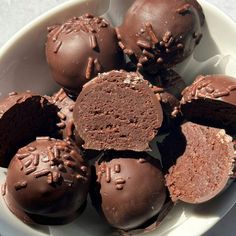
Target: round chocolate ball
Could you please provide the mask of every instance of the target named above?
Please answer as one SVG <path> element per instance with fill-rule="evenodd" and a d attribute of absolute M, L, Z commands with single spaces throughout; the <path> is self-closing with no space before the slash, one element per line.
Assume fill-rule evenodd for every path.
<path fill-rule="evenodd" d="M 20 149 L 13 158 L 8 169 L 6 181 L 6 192 L 4 198 L 7 205 L 12 212 L 20 219 L 24 222 L 30 224 L 36 223 L 43 224 L 63 224 L 75 218 L 86 202 L 87 195 L 90 183 L 90 169 L 83 159 L 79 151 L 71 142 L 67 141 L 57 140 L 46 137 L 40 137 L 35 141 Z"/>
<path fill-rule="evenodd" d="M 67 92 L 73 96 L 77 96 L 81 90 L 83 85 L 89 80 L 94 77 L 99 73 L 115 69 L 121 68 L 124 59 L 123 54 L 118 45 L 115 31 L 104 18 L 92 16 L 91 14 L 85 14 L 79 17 L 73 17 L 62 24 L 49 27 L 49 31 L 46 44 L 46 53 L 47 61 L 51 69 L 54 80 L 67 90 Z"/>
<path fill-rule="evenodd" d="M 225 128 L 231 134 L 235 135 L 236 129 L 236 78 L 224 75 L 209 75 L 205 76 L 198 76 L 192 85 L 188 87 L 182 92 L 181 107 L 181 111 L 185 117 L 189 120 L 206 125 L 214 126 L 220 128 Z"/>
<path fill-rule="evenodd" d="M 109 154 L 105 159 L 101 160 L 96 163 L 96 180 L 94 179 L 91 195 L 92 203 L 98 211 L 106 220 L 109 224 L 116 228 L 127 230 L 133 229 L 138 227 L 157 214 L 161 210 L 166 198 L 166 191 L 162 171 L 158 160 L 151 158 L 147 153 L 141 153 L 125 152 L 123 153 Z"/>
<path fill-rule="evenodd" d="M 161 68 L 170 67 L 181 62 L 192 53 L 196 45 L 200 42 L 202 35 L 202 30 L 201 28 L 204 22 L 204 15 L 201 7 L 196 0 L 136 0 L 128 10 L 125 16 L 123 24 L 117 28 L 117 34 L 119 41 L 119 45 L 126 55 L 137 65 L 139 69 L 143 69 L 149 71 L 149 73 L 155 73 Z"/>
<path fill-rule="evenodd" d="M 86 84 L 76 101 L 73 116 L 77 133 L 84 142 L 83 146 L 85 149 L 102 150 L 120 150 L 145 151 L 150 150 L 149 143 L 153 140 L 162 124 L 163 118 L 163 113 L 160 103 L 151 88 L 149 83 L 138 73 L 122 71 L 112 71 L 100 74 L 94 79 Z"/>

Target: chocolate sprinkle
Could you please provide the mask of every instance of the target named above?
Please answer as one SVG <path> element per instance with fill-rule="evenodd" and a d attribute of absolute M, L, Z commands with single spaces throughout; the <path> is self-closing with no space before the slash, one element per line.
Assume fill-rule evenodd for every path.
<path fill-rule="evenodd" d="M 28 175 L 34 172 L 35 170 L 36 172 L 36 167 L 34 166 L 35 167 L 31 167 L 25 170 L 25 174 Z"/>
<path fill-rule="evenodd" d="M 15 190 L 21 190 L 22 188 L 26 188 L 27 186 L 27 182 L 25 181 L 21 182 L 16 182 L 18 183 L 14 184 Z"/>

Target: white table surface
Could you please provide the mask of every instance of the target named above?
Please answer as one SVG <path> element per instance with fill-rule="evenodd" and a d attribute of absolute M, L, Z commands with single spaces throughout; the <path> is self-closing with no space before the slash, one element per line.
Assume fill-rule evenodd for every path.
<path fill-rule="evenodd" d="M 61 3 L 68 1 L 69 0 L 0 0 L 0 47 L 17 31 L 31 20 L 42 13 Z M 203 236 L 236 236 L 236 205 L 223 219 Z M 205 0 L 215 5 L 224 12 L 228 15 L 236 22 L 236 0 Z M 190 236 L 192 235 L 185 235 Z M 186 236 L 182 235 L 180 236 Z"/>

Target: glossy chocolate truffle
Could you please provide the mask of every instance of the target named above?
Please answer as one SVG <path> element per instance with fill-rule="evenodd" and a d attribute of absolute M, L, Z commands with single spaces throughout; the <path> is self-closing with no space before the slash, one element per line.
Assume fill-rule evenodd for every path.
<path fill-rule="evenodd" d="M 61 130 L 59 131 L 61 139 L 64 139 L 68 137 L 73 139 L 74 137 L 74 127 L 73 116 L 73 112 L 75 101 L 73 100 L 69 97 L 67 95 L 63 89 L 60 89 L 58 92 L 53 95 L 51 99 L 53 104 L 58 107 L 59 111 L 57 113 L 59 121 L 57 124 L 57 127 Z"/>
<path fill-rule="evenodd" d="M 103 159 L 96 163 L 96 180 L 94 180 L 91 196 L 92 202 L 95 207 L 102 216 L 104 216 L 108 223 L 114 227 L 119 229 L 128 230 L 136 228 L 141 225 L 154 216 L 160 211 L 165 201 L 166 193 L 163 174 L 158 160 L 151 158 L 147 153 L 139 153 L 126 152 L 107 155 L 105 160 Z"/>
<path fill-rule="evenodd" d="M 54 135 L 56 128 L 55 122 L 57 122 L 57 108 L 49 102 L 46 98 L 39 95 L 34 94 L 29 91 L 28 92 L 18 93 L 14 92 L 10 93 L 8 97 L 0 101 L 0 128 L 1 132 L 0 139 L 0 166 L 7 167 L 11 159 L 19 148 L 34 140 L 35 140 L 36 136 L 43 135 Z"/>
<path fill-rule="evenodd" d="M 119 41 L 119 45 L 126 55 L 141 69 L 147 70 L 151 73 L 156 73 L 157 69 L 170 67 L 182 61 L 192 53 L 196 45 L 199 43 L 202 36 L 202 30 L 201 28 L 204 22 L 204 15 L 201 7 L 196 0 L 136 0 L 130 7 L 125 16 L 123 24 L 117 28 L 117 34 Z"/>
<path fill-rule="evenodd" d="M 67 92 L 75 96 L 81 91 L 83 85 L 89 80 L 94 77 L 99 73 L 121 68 L 123 61 L 123 54 L 118 45 L 115 31 L 104 18 L 92 16 L 91 14 L 85 14 L 79 17 L 74 17 L 61 24 L 50 27 L 46 44 L 46 54 L 47 60 L 52 72 L 54 80 L 67 90 Z"/>
<path fill-rule="evenodd" d="M 200 76 L 195 80 L 193 84 L 188 87 L 182 92 L 181 109 L 184 116 L 188 119 L 195 122 L 221 128 L 226 128 L 229 133 L 235 134 L 236 130 L 236 79 L 225 75 L 209 75 L 207 76 Z"/>
<path fill-rule="evenodd" d="M 143 78 L 140 74 L 133 72 L 115 71 L 101 74 L 90 82 L 86 84 L 77 99 L 74 110 L 74 117 L 75 127 L 79 135 L 84 141 L 83 147 L 87 149 L 103 150 L 105 149 L 143 151 L 150 150 L 149 146 L 149 142 L 154 138 L 162 124 L 163 114 L 160 103 L 147 82 Z"/>
<path fill-rule="evenodd" d="M 188 122 L 181 126 L 180 133 L 181 131 L 182 138 L 172 142 L 165 142 L 166 146 L 164 152 L 162 148 L 162 158 L 167 159 L 177 159 L 176 164 L 169 169 L 169 172 L 166 177 L 166 183 L 173 201 L 181 200 L 182 201 L 195 204 L 205 202 L 211 199 L 223 191 L 229 182 L 230 177 L 233 173 L 234 164 L 236 155 L 234 152 L 234 143 L 232 137 L 226 134 L 224 130 L 200 125 Z"/>
<path fill-rule="evenodd" d="M 86 201 L 88 191 L 90 182 L 90 168 L 84 161 L 79 151 L 71 142 L 67 141 L 57 140 L 46 137 L 39 137 L 35 141 L 20 149 L 13 158 L 8 169 L 6 181 L 6 190 L 4 198 L 7 205 L 12 212 L 25 223 L 31 224 L 35 223 L 46 224 L 60 224 L 68 222 L 78 216 L 78 212 Z"/>

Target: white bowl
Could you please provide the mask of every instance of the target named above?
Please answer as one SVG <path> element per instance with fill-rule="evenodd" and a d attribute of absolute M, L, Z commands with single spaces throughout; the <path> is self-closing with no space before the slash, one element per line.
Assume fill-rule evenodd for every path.
<path fill-rule="evenodd" d="M 2 47 L 0 51 L 0 96 L 4 96 L 12 91 L 23 91 L 27 89 L 43 94 L 49 94 L 56 90 L 57 86 L 52 80 L 50 74 L 44 55 L 44 45 L 47 33 L 46 27 L 55 23 L 63 21 L 71 16 L 80 15 L 86 12 L 90 12 L 96 15 L 104 15 L 111 20 L 114 24 L 119 24 L 122 20 L 124 13 L 133 0 L 79 0 L 75 1 L 69 1 L 57 7 L 38 18 L 26 26 Z M 236 77 L 236 46 L 235 42 L 236 34 L 236 25 L 232 20 L 217 9 L 203 0 L 199 0 L 204 10 L 206 17 L 206 24 L 204 28 L 204 36 L 200 44 L 195 51 L 193 56 L 190 61 L 184 63 L 176 68 L 188 82 L 192 81 L 195 76 L 200 73 L 225 73 Z M 236 199 L 236 184 L 234 183 L 222 194 L 211 201 L 200 205 L 192 205 L 180 203 L 173 208 L 166 217 L 158 230 L 149 233 L 146 235 L 170 235 L 174 236 L 179 235 L 201 235 L 211 227 L 229 211 L 235 203 Z M 0 235 L 13 235 L 24 236 L 28 235 L 43 236 L 51 235 L 56 236 L 71 235 L 95 236 L 111 235 L 113 232 L 97 215 L 89 204 L 84 214 L 76 220 L 68 225 L 51 227 L 45 226 L 40 226 L 32 228 L 24 224 L 13 215 L 7 208 L 0 197 Z M 0 168 L 0 183 L 4 182 L 6 169 Z"/>

